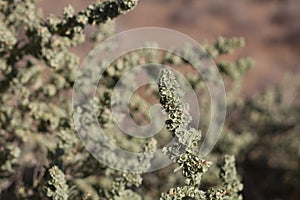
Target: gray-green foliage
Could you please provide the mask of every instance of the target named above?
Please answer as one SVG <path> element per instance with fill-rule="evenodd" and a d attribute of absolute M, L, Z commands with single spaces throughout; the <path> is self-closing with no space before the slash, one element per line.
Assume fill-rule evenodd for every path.
<path fill-rule="evenodd" d="M 136 199 L 157 199 L 159 195 L 146 192 L 161 183 L 155 183 L 154 179 L 143 185 L 141 174 L 124 173 L 116 171 L 100 163 L 87 152 L 75 133 L 74 125 L 72 120 L 71 97 L 71 92 L 79 62 L 79 58 L 69 50 L 86 41 L 101 41 L 113 33 L 114 28 L 112 19 L 133 9 L 137 5 L 138 0 L 111 0 L 95 3 L 76 13 L 71 5 L 64 8 L 61 16 L 51 15 L 45 18 L 36 10 L 35 0 L 2 0 L 0 4 L 0 163 L 0 198 L 23 199 Z M 202 175 L 210 168 L 217 167 L 209 162 L 197 156 L 197 149 L 200 138 L 200 132 L 188 126 L 191 119 L 188 113 L 188 105 L 181 102 L 182 93 L 179 85 L 169 71 L 164 71 L 170 75 L 160 82 L 160 91 L 155 87 L 149 87 L 148 94 L 156 97 L 160 93 L 161 101 L 170 118 L 167 122 L 167 128 L 177 140 L 177 147 L 171 146 L 165 149 L 170 158 L 178 164 L 186 181 L 186 185 L 180 186 L 173 185 L 169 191 L 161 195 L 161 199 L 168 198 L 187 196 L 197 199 L 215 199 L 226 198 L 236 194 L 241 189 L 236 176 L 233 160 L 225 157 L 225 167 L 222 173 L 233 175 L 232 179 L 222 178 L 224 185 L 207 191 L 200 189 L 200 182 L 208 181 Z M 172 63 L 176 66 L 186 63 L 181 59 L 173 55 L 166 53 L 162 56 L 151 50 L 141 50 L 124 56 L 111 65 L 104 73 L 94 101 L 95 108 L 100 126 L 112 133 L 108 136 L 118 145 L 130 151 L 137 151 L 153 152 L 158 144 L 162 144 L 167 141 L 167 131 L 163 131 L 163 136 L 157 140 L 153 138 L 145 141 L 126 136 L 119 136 L 112 118 L 109 106 L 119 103 L 111 100 L 112 90 L 117 82 L 127 70 L 146 62 Z M 235 38 L 231 39 L 219 38 L 215 44 L 205 47 L 213 58 L 219 55 L 229 53 L 235 48 L 243 46 L 243 40 Z M 251 61 L 228 64 L 217 63 L 224 77 L 237 78 L 236 74 L 241 75 L 250 67 Z M 148 119 L 147 111 L 151 104 L 137 94 L 130 104 L 135 119 Z M 238 153 L 240 149 L 248 144 L 249 139 L 242 143 L 235 141 L 237 134 L 232 131 L 230 137 L 225 137 L 228 144 L 232 145 L 229 151 L 225 144 L 219 147 L 220 152 L 214 154 L 216 163 L 225 148 L 228 153 Z M 188 74 L 188 78 L 194 88 L 203 89 L 203 80 L 196 75 Z M 84 28 L 88 25 L 95 25 L 99 30 L 89 38 L 84 34 Z M 169 173 L 156 177 L 160 178 L 166 176 L 179 182 L 181 178 Z M 147 168 L 150 158 L 144 157 L 145 162 L 143 167 Z M 188 46 L 183 51 L 188 57 L 191 51 Z M 90 113 L 84 113 L 84 120 L 89 120 Z M 171 91 L 173 96 L 166 95 Z M 207 123 L 203 118 L 202 123 Z"/>
<path fill-rule="evenodd" d="M 226 155 L 224 161 L 224 163 L 221 169 L 220 177 L 223 184 L 224 190 L 227 196 L 227 199 L 238 200 L 238 199 L 242 199 L 242 197 L 239 193 L 242 191 L 243 187 L 243 186 L 238 178 L 237 173 L 235 166 L 235 160 L 234 156 L 230 156 Z"/>
<path fill-rule="evenodd" d="M 94 172 L 101 165 L 86 152 L 76 136 L 71 118 L 72 113 L 71 106 L 71 98 L 65 98 L 70 95 L 79 61 L 78 57 L 70 52 L 70 48 L 82 43 L 86 40 L 83 30 L 86 25 L 99 25 L 99 31 L 103 29 L 101 25 L 112 19 L 131 10 L 137 4 L 137 0 L 121 0 L 98 2 L 90 5 L 76 14 L 72 6 L 67 6 L 63 11 L 62 16 L 49 15 L 46 20 L 37 11 L 34 0 L 0 1 L 1 20 L 0 25 L 0 86 L 0 105 L 0 115 L 1 171 L 1 180 L 0 189 L 3 194 L 14 195 L 10 198 L 42 198 L 46 195 L 54 199 L 65 199 L 69 196 L 78 198 L 86 196 L 90 192 L 93 199 L 99 198 L 100 192 L 93 190 L 93 185 L 106 185 L 95 179 Z M 12 178 L 17 173 L 31 173 L 30 170 L 34 171 L 34 176 L 30 177 L 32 183 L 26 183 L 21 179 L 14 182 Z M 70 195 L 64 186 L 55 185 L 58 179 L 64 183 L 68 182 L 74 189 Z M 107 37 L 110 31 L 97 32 L 97 40 Z M 46 179 L 46 169 L 53 165 L 58 166 L 49 169 L 51 180 Z M 66 178 L 61 171 L 72 174 L 71 178 Z M 42 188 L 48 180 L 47 192 Z M 23 166 L 28 166 L 28 170 L 23 172 Z M 112 29 L 112 22 L 105 29 Z M 81 184 L 80 180 L 85 180 L 84 185 Z"/>

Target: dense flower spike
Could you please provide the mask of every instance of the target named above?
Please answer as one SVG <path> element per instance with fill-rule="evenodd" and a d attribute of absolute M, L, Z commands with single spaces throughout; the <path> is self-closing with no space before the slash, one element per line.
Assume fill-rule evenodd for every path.
<path fill-rule="evenodd" d="M 176 130 L 180 127 L 181 127 L 185 128 L 191 120 L 191 118 L 187 111 L 189 111 L 187 109 L 188 105 L 182 103 L 182 98 L 184 94 L 182 90 L 181 92 L 180 86 L 176 80 L 176 79 L 174 75 L 170 70 L 166 69 L 162 69 L 158 84 L 159 89 L 160 101 L 164 109 L 168 114 L 169 118 L 166 122 L 167 127 L 174 135 Z"/>
<path fill-rule="evenodd" d="M 48 181 L 48 185 L 46 188 L 47 196 L 54 200 L 67 200 L 69 196 L 69 188 L 66 182 L 64 173 L 56 166 L 53 166 L 53 167 L 49 169 L 49 175 L 50 177 Z"/>
<path fill-rule="evenodd" d="M 162 193 L 160 200 L 183 199 L 188 197 L 194 199 L 210 199 L 214 200 L 219 199 L 242 199 L 239 193 L 243 188 L 236 175 L 236 170 L 234 164 L 234 157 L 225 155 L 225 163 L 222 169 L 221 178 L 223 185 L 223 189 L 215 189 L 213 188 L 205 192 L 199 189 L 202 177 L 208 169 L 211 163 L 201 158 L 197 153 L 198 142 L 200 139 L 200 132 L 187 126 L 191 120 L 191 117 L 188 113 L 188 106 L 182 102 L 183 93 L 173 73 L 169 69 L 165 68 L 160 71 L 161 72 L 158 83 L 160 102 L 167 113 L 169 118 L 166 122 L 167 129 L 171 132 L 176 139 L 174 144 L 165 149 L 164 153 L 168 155 L 170 159 L 179 164 L 179 168 L 175 170 L 182 169 L 182 173 L 186 180 L 187 185 L 182 187 L 172 188 L 166 193 Z"/>

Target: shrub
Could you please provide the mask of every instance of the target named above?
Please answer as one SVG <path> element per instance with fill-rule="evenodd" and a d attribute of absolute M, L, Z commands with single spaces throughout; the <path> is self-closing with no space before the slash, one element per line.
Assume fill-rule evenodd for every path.
<path fill-rule="evenodd" d="M 171 71 L 162 69 L 157 87 L 149 88 L 149 93 L 160 101 L 164 110 L 171 116 L 177 116 L 166 121 L 166 128 L 160 141 L 153 138 L 143 141 L 127 136 L 117 137 L 110 109 L 112 91 L 115 85 L 125 72 L 132 67 L 153 59 L 161 63 L 177 66 L 187 66 L 187 62 L 176 55 L 165 53 L 161 56 L 150 50 L 133 52 L 117 60 L 105 72 L 94 103 L 100 125 L 111 132 L 110 137 L 120 146 L 131 151 L 144 151 L 153 152 L 157 146 L 168 140 L 168 130 L 176 140 L 176 147 L 187 149 L 174 156 L 175 149 L 165 149 L 165 154 L 180 167 L 175 170 L 182 172 L 182 176 L 176 172 L 170 173 L 174 165 L 162 171 L 144 175 L 142 174 L 116 171 L 100 163 L 90 155 L 75 133 L 74 122 L 72 121 L 71 94 L 75 79 L 75 73 L 79 65 L 79 58 L 69 50 L 86 41 L 100 42 L 112 34 L 113 19 L 133 9 L 137 5 L 137 0 L 112 0 L 92 4 L 76 14 L 72 6 L 65 7 L 61 17 L 50 15 L 46 20 L 36 11 L 35 0 L 6 0 L 0 2 L 1 19 L 0 24 L 0 138 L 0 198 L 16 199 L 143 199 L 159 198 L 164 199 L 183 199 L 189 197 L 195 199 L 242 199 L 241 192 L 243 187 L 238 178 L 234 157 L 225 154 L 237 154 L 253 140 L 248 132 L 238 133 L 226 126 L 221 141 L 209 158 L 216 163 L 220 163 L 220 158 L 224 157 L 223 164 L 220 168 L 198 155 L 197 150 L 201 136 L 198 130 L 189 127 L 190 117 L 182 100 L 180 85 Z M 222 75 L 229 83 L 238 84 L 237 80 L 254 62 L 249 58 L 241 58 L 236 61 L 218 61 L 217 65 Z M 243 38 L 229 38 L 219 37 L 213 45 L 204 44 L 209 55 L 214 59 L 221 55 L 232 53 L 234 49 L 244 46 Z M 149 100 L 136 95 L 130 104 L 133 117 L 137 120 L 141 116 L 147 117 L 146 112 L 149 107 Z M 190 72 L 186 76 L 195 90 L 205 90 L 204 80 Z M 100 30 L 90 37 L 83 34 L 86 25 L 95 25 Z M 200 103 L 206 108 L 209 103 L 208 97 L 204 95 Z M 238 101 L 232 98 L 228 103 L 228 107 L 234 107 Z M 201 122 L 201 127 L 206 128 L 209 117 L 205 117 Z M 192 53 L 188 47 L 184 51 L 187 56 Z M 159 182 L 163 178 L 167 178 L 166 184 Z M 156 191 L 150 191 L 153 186 L 160 188 Z M 91 116 L 87 113 L 85 121 Z"/>

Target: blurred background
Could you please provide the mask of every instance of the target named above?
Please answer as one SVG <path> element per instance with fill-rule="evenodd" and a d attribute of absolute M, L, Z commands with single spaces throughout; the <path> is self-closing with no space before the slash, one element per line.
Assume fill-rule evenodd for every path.
<path fill-rule="evenodd" d="M 250 108 L 255 110 L 254 115 L 248 106 L 241 109 L 246 114 L 229 120 L 229 127 L 238 132 L 244 129 L 258 136 L 243 153 L 238 155 L 238 161 L 239 171 L 242 175 L 244 186 L 244 199 L 300 199 L 299 187 L 300 160 L 299 123 L 299 104 L 298 95 L 300 87 L 299 81 L 300 77 L 299 69 L 300 57 L 300 0 L 228 0 L 224 1 L 218 0 L 140 0 L 138 6 L 131 12 L 117 19 L 117 32 L 133 28 L 152 26 L 167 28 L 179 31 L 191 37 L 199 42 L 206 42 L 213 43 L 217 36 L 234 37 L 244 37 L 246 41 L 246 47 L 239 50 L 228 59 L 233 59 L 243 56 L 251 56 L 255 61 L 255 65 L 244 76 L 241 87 L 242 93 L 249 101 Z M 50 13 L 60 15 L 64 6 L 71 4 L 77 11 L 86 7 L 93 0 L 71 0 L 65 1 L 54 0 L 50 1 L 42 1 L 38 4 L 43 10 L 45 17 Z M 73 50 L 83 58 L 88 54 L 92 47 L 86 43 Z M 265 92 L 267 88 L 272 87 L 282 82 L 287 73 L 293 74 L 292 78 L 279 87 L 282 91 Z M 282 101 L 277 101 L 276 96 L 284 97 Z M 232 125 L 234 121 L 242 125 Z M 253 96 L 261 93 L 260 97 Z M 292 95 L 286 94 L 289 90 Z"/>
<path fill-rule="evenodd" d="M 124 15 L 117 18 L 117 32 L 133 28 L 152 26 L 168 28 L 179 31 L 191 37 L 199 42 L 207 41 L 212 43 L 218 35 L 227 37 L 236 36 L 241 36 L 245 38 L 247 43 L 247 47 L 238 52 L 235 56 L 249 55 L 253 57 L 256 62 L 255 66 L 246 74 L 243 93 L 249 95 L 256 91 L 263 88 L 268 84 L 272 84 L 277 82 L 283 77 L 283 73 L 288 72 L 299 72 L 299 66 L 300 58 L 299 54 L 300 48 L 300 1 L 296 0 L 228 0 L 224 1 L 218 0 L 140 0 L 138 6 L 132 11 Z M 78 10 L 85 8 L 88 4 L 94 2 L 93 0 L 67 0 L 63 1 L 55 0 L 50 1 L 43 1 L 39 4 L 42 8 L 45 16 L 51 13 L 60 15 L 64 6 L 70 4 Z M 92 47 L 83 47 L 75 51 L 83 57 L 87 54 Z"/>

